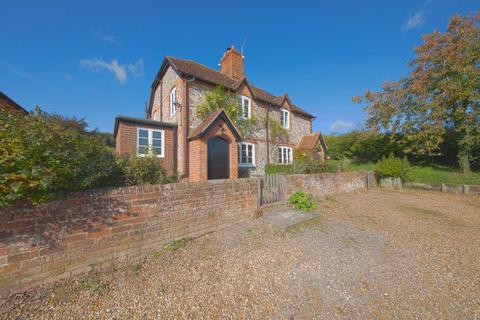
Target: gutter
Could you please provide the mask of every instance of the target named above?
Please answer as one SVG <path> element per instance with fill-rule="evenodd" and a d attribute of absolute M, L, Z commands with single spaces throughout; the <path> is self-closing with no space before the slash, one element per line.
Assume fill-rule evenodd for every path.
<path fill-rule="evenodd" d="M 195 81 L 195 76 L 190 79 L 184 79 L 184 109 L 183 118 L 184 122 L 183 131 L 184 138 L 183 140 L 184 144 L 183 153 L 183 177 L 189 177 L 189 157 L 188 159 L 189 151 L 188 153 L 189 148 L 188 144 L 189 122 L 189 113 L 188 90 L 188 83 Z"/>

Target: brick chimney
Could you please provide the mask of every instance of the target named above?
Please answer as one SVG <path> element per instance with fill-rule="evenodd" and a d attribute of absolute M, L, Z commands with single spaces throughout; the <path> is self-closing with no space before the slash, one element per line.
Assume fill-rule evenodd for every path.
<path fill-rule="evenodd" d="M 220 61 L 220 72 L 224 74 L 233 79 L 238 80 L 243 79 L 245 76 L 244 71 L 244 67 L 243 58 L 242 54 L 235 49 L 233 45 L 226 50 L 226 51 Z"/>

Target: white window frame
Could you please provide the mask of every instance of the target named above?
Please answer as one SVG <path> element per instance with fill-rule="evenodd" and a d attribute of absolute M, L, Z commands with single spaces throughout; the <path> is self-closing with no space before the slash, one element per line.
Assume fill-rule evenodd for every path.
<path fill-rule="evenodd" d="M 281 108 L 283 109 L 280 109 L 280 121 L 283 128 L 289 129 L 290 127 L 290 114 L 289 110 L 285 109 Z M 284 121 L 282 123 L 282 117 Z M 282 115 L 283 113 L 283 117 Z"/>
<path fill-rule="evenodd" d="M 173 87 L 170 93 L 170 112 L 171 116 L 175 115 L 177 111 L 176 109 L 177 97 L 177 92 L 176 87 Z"/>
<path fill-rule="evenodd" d="M 239 150 L 238 153 L 239 160 L 238 158 L 238 166 L 241 167 L 255 167 L 255 144 L 246 142 L 242 142 L 238 143 L 238 145 Z M 242 153 L 241 155 L 242 149 L 242 145 L 243 145 L 247 146 L 247 153 L 248 151 L 248 146 L 250 146 L 252 147 L 252 163 L 248 163 L 248 162 L 245 163 L 241 161 L 242 157 Z"/>
<path fill-rule="evenodd" d="M 155 155 L 159 158 L 164 158 L 165 156 L 165 131 L 163 130 L 154 129 L 148 128 L 138 127 L 137 129 L 136 150 L 137 156 L 142 157 L 146 156 L 148 154 L 141 154 L 139 153 L 139 149 L 140 145 L 139 144 L 140 134 L 140 130 L 144 130 L 148 132 L 148 146 L 149 148 L 153 146 L 153 132 L 159 132 L 161 135 L 161 146 L 160 144 L 161 149 L 161 153 Z"/>
<path fill-rule="evenodd" d="M 293 162 L 293 151 L 291 147 L 281 146 L 278 149 L 278 158 L 279 164 L 292 164 Z M 286 158 L 284 157 L 285 155 L 286 157 Z"/>
<path fill-rule="evenodd" d="M 240 117 L 244 119 L 249 119 L 251 116 L 251 108 L 252 106 L 251 99 L 245 96 L 241 95 L 239 98 L 239 100 L 241 108 L 241 112 Z M 245 101 L 248 101 L 248 117 L 245 117 L 244 114 L 244 105 Z"/>

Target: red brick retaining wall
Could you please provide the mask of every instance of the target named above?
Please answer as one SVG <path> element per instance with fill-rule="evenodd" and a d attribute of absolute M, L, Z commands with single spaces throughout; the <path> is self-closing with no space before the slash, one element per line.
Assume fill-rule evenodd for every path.
<path fill-rule="evenodd" d="M 89 271 L 93 266 L 98 269 L 105 269 L 123 262 L 130 262 L 163 248 L 165 244 L 181 238 L 199 236 L 250 217 L 257 210 L 259 178 L 242 179 L 141 186 L 102 190 L 93 190 L 69 194 L 66 199 L 30 208 L 18 208 L 6 210 L 0 213 L 0 294 L 22 290 L 32 286 L 65 278 Z"/>

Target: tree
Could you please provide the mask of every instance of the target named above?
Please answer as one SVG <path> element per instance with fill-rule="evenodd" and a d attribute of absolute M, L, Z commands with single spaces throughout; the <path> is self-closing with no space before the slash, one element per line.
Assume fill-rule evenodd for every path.
<path fill-rule="evenodd" d="M 210 114 L 216 111 L 223 109 L 240 131 L 243 136 L 251 134 L 257 130 L 258 124 L 257 118 L 253 115 L 248 119 L 238 116 L 242 114 L 241 106 L 238 102 L 238 97 L 237 95 L 227 91 L 221 86 L 217 86 L 214 90 L 205 94 L 205 101 L 195 106 L 196 113 L 201 119 L 205 119 Z"/>
<path fill-rule="evenodd" d="M 480 141 L 480 12 L 473 16 L 455 16 L 451 19 L 447 29 L 444 33 L 437 31 L 423 36 L 424 43 L 414 49 L 416 56 L 409 64 L 412 69 L 409 75 L 396 82 L 384 83 L 380 92 L 367 91 L 363 96 L 354 97 L 354 101 L 366 104 L 367 117 L 366 125 L 369 129 L 401 136 L 406 146 L 405 152 L 431 153 L 437 152 L 446 138 L 453 139 L 454 150 L 459 166 L 465 173 L 469 173 L 474 148 Z"/>

